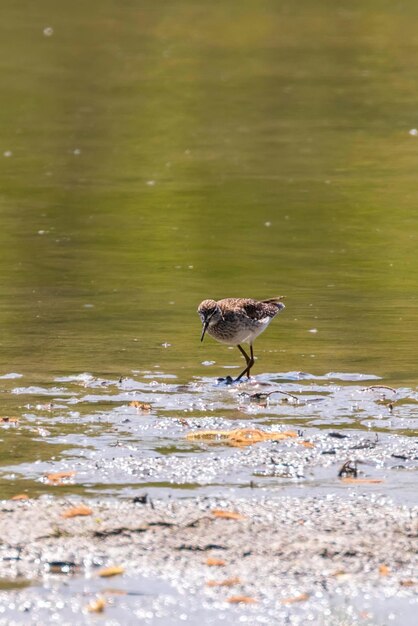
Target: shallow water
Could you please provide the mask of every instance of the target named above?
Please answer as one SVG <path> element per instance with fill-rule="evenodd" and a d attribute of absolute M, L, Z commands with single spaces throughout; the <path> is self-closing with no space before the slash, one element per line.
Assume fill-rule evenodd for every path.
<path fill-rule="evenodd" d="M 35 495 L 43 493 L 114 494 L 129 496 L 145 490 L 157 496 L 176 489 L 176 494 L 224 492 L 226 487 L 294 492 L 295 488 L 303 495 L 341 489 L 338 472 L 344 462 L 352 460 L 362 464 L 360 474 L 379 481 L 378 489 L 401 501 L 413 501 L 418 453 L 414 432 L 418 393 L 406 387 L 397 389 L 384 386 L 376 376 L 333 373 L 320 376 L 299 372 L 264 374 L 240 384 L 228 385 L 213 378 L 195 378 L 188 384 L 181 384 L 174 375 L 166 375 L 159 369 L 152 372 L 138 372 L 130 378 L 114 379 L 97 378 L 89 374 L 57 377 L 48 384 L 24 386 L 24 378 L 3 381 L 9 388 L 6 396 L 21 420 L 2 422 L 3 439 L 10 454 L 3 459 L 1 487 L 5 496 L 23 492 Z M 288 441 L 266 442 L 235 446 L 216 435 L 211 441 L 198 434 L 204 431 L 227 431 L 254 427 L 268 433 L 292 431 L 294 438 Z M 62 471 L 74 473 L 57 482 L 47 476 Z M 308 448 L 301 456 L 301 444 Z"/>
<path fill-rule="evenodd" d="M 173 588 L 152 577 L 135 576 L 112 585 L 96 579 L 73 579 L 63 583 L 58 580 L 46 580 L 43 587 L 35 586 L 27 592 L 21 604 L 12 597 L 2 612 L 4 624 L 26 623 L 29 614 L 32 622 L 51 621 L 59 614 L 68 624 L 76 621 L 81 624 L 91 624 L 92 616 L 87 613 L 86 607 L 96 602 L 98 597 L 106 597 L 106 616 L 118 623 L 126 623 L 133 619 L 155 626 L 178 626 L 186 622 L 205 625 L 245 621 L 257 624 L 269 624 L 278 619 L 300 626 L 309 620 L 325 626 L 333 624 L 339 625 L 364 623 L 368 626 L 379 623 L 383 625 L 389 614 L 392 624 L 413 623 L 417 603 L 411 598 L 393 598 L 388 593 L 383 602 L 381 597 L 371 597 L 370 593 L 359 594 L 350 606 L 341 592 L 335 594 L 329 606 L 320 596 L 309 603 L 309 608 L 302 606 L 272 610 L 246 607 L 245 616 L 241 607 L 223 607 L 221 602 L 211 602 L 200 594 L 196 597 L 190 594 L 180 594 Z"/>

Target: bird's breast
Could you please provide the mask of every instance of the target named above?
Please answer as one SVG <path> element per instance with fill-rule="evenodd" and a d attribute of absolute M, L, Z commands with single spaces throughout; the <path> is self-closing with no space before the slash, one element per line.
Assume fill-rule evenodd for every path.
<path fill-rule="evenodd" d="M 216 324 L 208 327 L 207 333 L 216 340 L 227 345 L 237 345 L 241 343 L 249 342 L 250 343 L 267 327 L 271 320 L 271 318 L 264 318 L 261 320 L 254 320 L 246 318 L 247 319 L 221 320 Z"/>

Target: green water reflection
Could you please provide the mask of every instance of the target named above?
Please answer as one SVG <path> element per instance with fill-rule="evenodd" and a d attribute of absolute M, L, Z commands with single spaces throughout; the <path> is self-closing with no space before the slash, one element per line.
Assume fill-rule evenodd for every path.
<path fill-rule="evenodd" d="M 3 97 L 0 113 L 0 208 L 1 292 L 0 311 L 2 372 L 23 372 L 26 383 L 63 372 L 124 373 L 157 365 L 184 380 L 208 373 L 201 361 L 236 364 L 237 355 L 209 341 L 201 347 L 196 306 L 204 297 L 287 295 L 287 310 L 257 342 L 257 371 L 355 371 L 379 374 L 392 384 L 414 384 L 417 376 L 418 194 L 417 190 L 418 138 L 408 131 L 418 126 L 418 8 L 415 2 L 283 1 L 213 3 L 200 1 L 96 0 L 71 2 L 3 0 L 0 38 Z"/>

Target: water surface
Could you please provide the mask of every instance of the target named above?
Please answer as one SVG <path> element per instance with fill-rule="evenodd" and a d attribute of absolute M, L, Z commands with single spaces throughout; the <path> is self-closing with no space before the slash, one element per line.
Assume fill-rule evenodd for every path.
<path fill-rule="evenodd" d="M 1 376 L 21 375 L 1 380 L 3 415 L 21 420 L 4 428 L 2 462 L 8 495 L 19 490 L 12 480 L 23 477 L 29 493 L 38 493 L 41 473 L 88 446 L 96 455 L 121 438 L 109 425 L 115 417 L 105 402 L 129 405 L 131 397 L 119 397 L 118 379 L 160 381 L 157 372 L 179 385 L 205 384 L 206 399 L 225 367 L 240 365 L 239 352 L 207 340 L 201 346 L 197 304 L 206 297 L 287 295 L 286 310 L 256 342 L 256 376 L 303 372 L 319 378 L 335 371 L 358 380 L 369 374 L 401 390 L 398 400 L 414 403 L 417 380 L 417 334 L 418 226 L 416 173 L 418 165 L 418 63 L 417 8 L 414 2 L 265 2 L 167 2 L 96 0 L 66 3 L 3 0 L 0 38 L 3 96 L 0 114 L 0 221 L 0 322 Z M 69 403 L 81 397 L 61 377 L 81 377 L 86 374 L 114 385 L 110 401 L 85 398 L 82 411 Z M 179 392 L 175 411 L 167 393 L 153 419 L 195 409 Z M 153 454 L 167 454 L 181 446 L 175 427 L 162 443 L 152 443 Z M 360 413 L 350 417 L 351 428 L 372 428 L 379 416 L 371 406 L 366 420 Z M 323 427 L 339 423 L 340 400 L 335 395 Z M 402 435 L 413 433 L 413 404 L 402 422 Z M 136 455 L 141 435 L 130 427 Z M 217 406 L 219 417 L 229 416 L 230 406 Z M 343 394 L 344 411 L 349 415 L 352 399 Z M 394 418 L 387 430 L 400 431 Z"/>

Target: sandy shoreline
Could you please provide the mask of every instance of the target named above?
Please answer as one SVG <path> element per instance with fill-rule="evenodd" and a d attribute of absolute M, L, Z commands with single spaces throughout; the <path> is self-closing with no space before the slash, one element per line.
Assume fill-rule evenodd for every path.
<path fill-rule="evenodd" d="M 258 623 L 385 624 L 412 624 L 417 590 L 416 567 L 417 507 L 395 505 L 382 496 L 350 493 L 346 498 L 332 496 L 300 498 L 189 498 L 181 500 L 81 500 L 92 511 L 89 515 L 64 518 L 63 514 L 82 502 L 76 498 L 59 499 L 48 497 L 18 502 L 3 501 L 0 520 L 1 546 L 0 576 L 17 581 L 30 580 L 42 587 L 55 600 L 47 602 L 37 586 L 0 594 L 0 623 L 39 623 L 58 615 L 60 623 L 73 623 L 75 614 L 80 624 L 93 618 L 85 609 L 99 595 L 105 599 L 103 614 L 107 623 L 126 623 L 125 611 L 146 623 L 183 624 L 185 617 L 195 623 L 229 623 Z M 97 575 L 101 567 L 123 566 L 123 573 L 108 580 Z M 88 584 L 88 589 L 68 591 L 68 581 Z M 170 591 L 154 592 L 161 582 L 168 583 Z M 207 586 L 210 581 L 227 582 L 230 586 Z M 104 586 L 119 589 L 119 594 L 102 591 Z M 164 609 L 170 595 L 176 601 Z"/>

